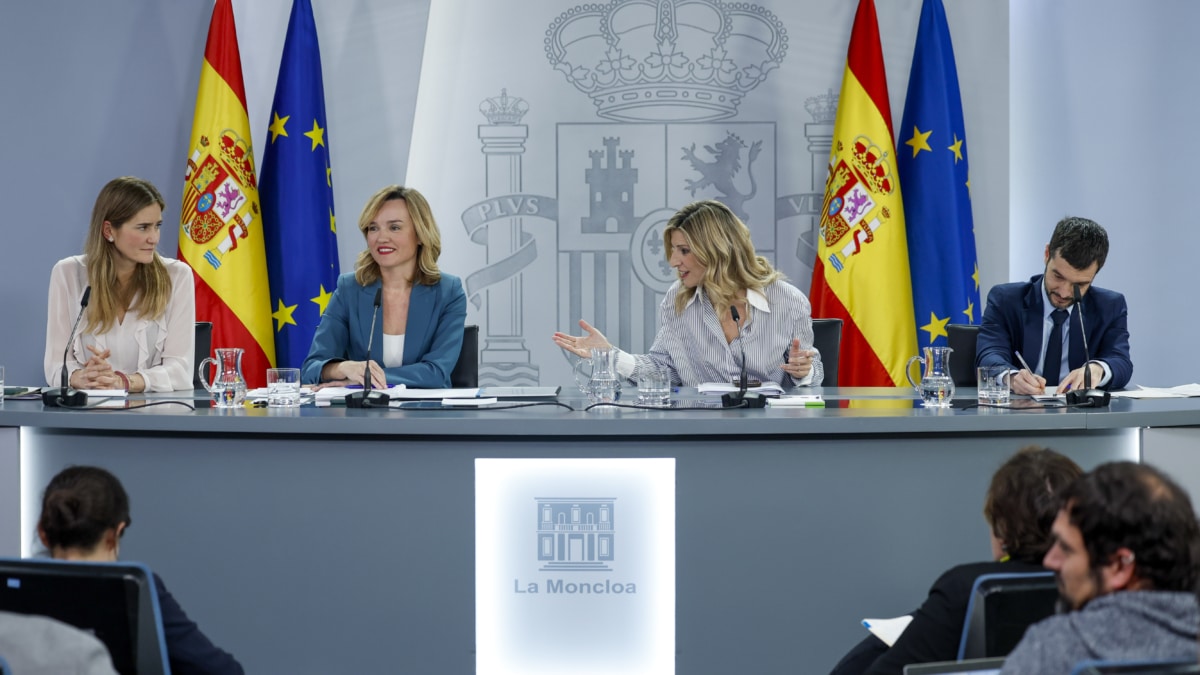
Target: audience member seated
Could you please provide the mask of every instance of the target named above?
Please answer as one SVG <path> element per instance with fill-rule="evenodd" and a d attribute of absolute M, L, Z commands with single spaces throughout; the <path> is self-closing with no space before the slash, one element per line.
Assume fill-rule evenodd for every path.
<path fill-rule="evenodd" d="M 38 527 L 39 538 L 53 558 L 64 560 L 114 562 L 118 559 L 120 541 L 131 522 L 128 496 L 118 479 L 108 471 L 97 467 L 77 466 L 65 469 L 53 478 L 44 492 Z M 161 578 L 155 573 L 154 578 L 161 612 L 170 668 L 173 675 L 243 675 L 243 668 L 232 656 L 214 645 L 186 615 L 179 604 L 167 590 Z"/>
<path fill-rule="evenodd" d="M 14 675 L 117 675 L 106 647 L 99 639 L 77 628 L 46 617 L 0 612 L 0 653 Z"/>
<path fill-rule="evenodd" d="M 1075 481 L 1061 492 L 1060 508 L 1052 527 L 1052 545 L 1045 557 L 1045 565 L 1056 573 L 1065 612 L 1033 625 L 1006 661 L 1001 675 L 1067 675 L 1083 660 L 1152 660 L 1196 658 L 1200 610 L 1195 593 L 1200 559 L 1200 529 L 1188 494 L 1166 476 L 1148 465 L 1125 462 L 1106 463 Z"/>
<path fill-rule="evenodd" d="M 977 577 L 987 574 L 1033 572 L 1044 572 L 1041 562 L 1050 545 L 1050 528 L 1057 511 L 1057 492 L 1082 474 L 1082 470 L 1070 459 L 1050 449 L 1030 446 L 1022 449 L 1002 465 L 992 478 L 985 500 L 983 512 L 990 529 L 993 561 L 960 565 L 947 571 L 934 583 L 924 603 L 912 613 L 912 621 L 891 648 L 872 634 L 848 652 L 832 671 L 833 675 L 901 675 L 907 664 L 949 661 L 956 658 L 972 588 Z"/>

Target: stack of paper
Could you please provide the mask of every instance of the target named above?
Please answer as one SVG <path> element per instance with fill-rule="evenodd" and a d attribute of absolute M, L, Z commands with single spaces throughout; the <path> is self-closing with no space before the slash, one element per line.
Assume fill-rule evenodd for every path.
<path fill-rule="evenodd" d="M 1135 398 L 1139 399 L 1150 398 L 1176 398 L 1200 396 L 1200 384 L 1193 383 L 1167 388 L 1153 388 L 1138 386 L 1137 390 L 1111 392 L 1113 397 Z"/>

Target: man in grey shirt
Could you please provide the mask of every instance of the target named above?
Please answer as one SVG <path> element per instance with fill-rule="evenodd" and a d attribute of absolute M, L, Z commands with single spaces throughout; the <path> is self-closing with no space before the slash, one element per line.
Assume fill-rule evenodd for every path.
<path fill-rule="evenodd" d="M 1001 675 L 1068 675 L 1077 663 L 1087 660 L 1137 660 L 1196 659 L 1200 612 L 1195 591 L 1200 563 L 1200 530 L 1188 494 L 1166 476 L 1150 466 L 1127 462 L 1105 463 L 1072 483 L 1060 494 L 1062 506 L 1051 528 L 1052 545 L 1043 562 L 1046 567 L 1055 571 L 1065 611 L 1031 626 L 1006 661 Z"/>

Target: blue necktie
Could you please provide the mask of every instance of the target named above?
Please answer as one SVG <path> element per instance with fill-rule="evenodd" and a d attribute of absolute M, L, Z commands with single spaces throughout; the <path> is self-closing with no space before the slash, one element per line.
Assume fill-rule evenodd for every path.
<path fill-rule="evenodd" d="M 1068 316 L 1068 312 L 1063 309 L 1055 309 L 1051 314 L 1053 326 L 1050 332 L 1043 365 L 1043 376 L 1046 381 L 1046 386 L 1058 386 L 1060 379 L 1060 373 L 1062 357 L 1062 337 L 1063 325 Z"/>

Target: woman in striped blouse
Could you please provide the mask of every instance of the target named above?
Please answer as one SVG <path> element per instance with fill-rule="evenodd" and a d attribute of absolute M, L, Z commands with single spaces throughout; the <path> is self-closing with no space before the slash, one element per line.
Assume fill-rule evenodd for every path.
<path fill-rule="evenodd" d="M 694 386 L 704 382 L 729 382 L 741 373 L 744 352 L 748 379 L 780 383 L 785 389 L 795 385 L 820 385 L 824 376 L 819 353 L 814 349 L 810 302 L 801 291 L 783 280 L 782 276 L 764 257 L 756 255 L 748 228 L 727 206 L 715 200 L 693 202 L 674 214 L 663 231 L 668 263 L 676 270 L 679 280 L 669 288 L 660 306 L 660 327 L 649 353 L 640 356 L 619 352 L 617 367 L 620 376 L 637 381 L 639 371 L 650 366 L 667 367 L 675 385 Z M 603 334 L 581 319 L 582 337 L 556 332 L 552 338 L 558 346 L 581 357 L 590 357 L 590 349 L 612 347 Z"/>

